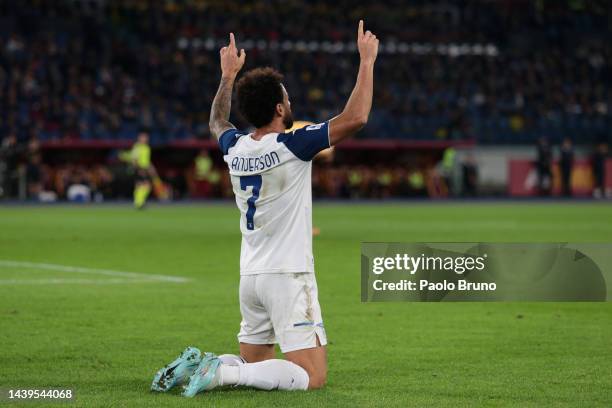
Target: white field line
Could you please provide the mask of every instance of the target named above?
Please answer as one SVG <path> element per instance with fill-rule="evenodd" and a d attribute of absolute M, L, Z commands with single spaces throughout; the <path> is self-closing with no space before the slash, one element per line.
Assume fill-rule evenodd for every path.
<path fill-rule="evenodd" d="M 85 274 L 100 275 L 125 278 L 130 279 L 110 279 L 104 281 L 110 283 L 125 283 L 137 281 L 142 282 L 160 281 L 165 282 L 184 283 L 189 281 L 189 278 L 174 276 L 138 273 L 114 270 L 89 268 L 45 263 L 28 262 L 5 260 L 0 260 L 0 267 L 39 269 L 57 271 L 66 273 Z M 0 282 L 23 283 L 31 283 L 40 282 L 41 284 L 48 283 L 68 283 L 68 281 L 76 283 L 84 283 L 101 282 L 103 281 L 88 279 L 48 279 L 26 280 L 19 280 L 10 279 L 6 280 L 0 280 Z"/>
<path fill-rule="evenodd" d="M 145 283 L 159 283 L 159 280 L 145 279 L 123 279 L 119 278 L 98 280 L 94 279 L 77 279 L 79 278 L 72 279 L 53 278 L 49 279 L 25 279 L 21 280 L 15 279 L 0 280 L 0 285 L 25 285 L 30 284 L 37 285 L 60 284 L 90 284 L 95 285 L 118 284 Z"/>

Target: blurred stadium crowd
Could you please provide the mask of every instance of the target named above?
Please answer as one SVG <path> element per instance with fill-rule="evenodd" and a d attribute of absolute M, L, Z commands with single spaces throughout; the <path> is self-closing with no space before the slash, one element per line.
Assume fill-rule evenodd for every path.
<path fill-rule="evenodd" d="M 100 201 L 112 199 L 127 199 L 133 195 L 134 169 L 114 156 L 105 164 L 87 164 L 72 162 L 50 165 L 41 162 L 40 142 L 34 141 L 24 145 L 0 146 L 0 153 L 9 159 L 8 165 L 19 169 L 23 177 L 4 178 L 0 186 L 8 197 L 17 197 L 20 181 L 26 184 L 22 188 L 28 197 L 46 201 L 66 200 L 73 201 Z M 433 169 L 425 170 L 418 166 L 403 163 L 372 166 L 358 165 L 333 165 L 333 155 L 318 160 L 313 172 L 313 195 L 318 198 L 358 198 L 425 197 L 436 194 L 436 180 Z M 201 149 L 185 169 L 163 168 L 163 178 L 170 190 L 169 197 L 173 199 L 196 198 L 233 198 L 232 186 L 227 172 L 212 159 L 208 151 Z M 475 178 L 476 168 L 464 166 L 461 171 L 468 171 L 465 177 L 472 177 L 472 182 L 467 179 L 465 195 L 476 195 Z M 25 156 L 30 157 L 26 165 L 18 166 Z"/>
<path fill-rule="evenodd" d="M 295 118 L 316 122 L 330 118 L 342 108 L 354 83 L 357 57 L 354 51 L 355 23 L 362 16 L 382 41 L 376 74 L 375 99 L 370 121 L 359 137 L 368 139 L 451 140 L 473 139 L 480 144 L 534 144 L 542 135 L 557 143 L 568 136 L 577 144 L 597 144 L 610 138 L 612 93 L 612 8 L 607 0 L 457 0 L 431 0 L 374 2 L 341 0 L 329 1 L 123 0 L 0 0 L 0 144 L 19 145 L 20 152 L 30 152 L 31 146 L 50 140 L 133 140 L 139 131 L 146 128 L 154 146 L 174 141 L 209 139 L 208 112 L 218 83 L 218 51 L 229 31 L 235 31 L 240 45 L 248 49 L 246 69 L 269 64 L 283 71 Z M 421 194 L 394 181 L 413 171 L 388 167 L 369 175 L 370 170 L 343 168 L 340 186 L 315 187 L 315 191 L 327 191 L 331 196 Z M 34 174 L 41 160 L 39 153 L 28 155 L 29 172 Z M 105 174 L 97 164 L 87 167 L 88 173 Z M 48 168 L 48 174 L 61 174 L 61 167 Z M 242 128 L 247 125 L 235 114 L 232 119 Z M 15 165 L 9 159 L 5 159 L 5 169 Z M 356 180 L 371 187 L 358 189 Z M 420 168 L 421 177 L 429 170 Z"/>
<path fill-rule="evenodd" d="M 376 95 L 371 121 L 363 136 L 370 138 L 476 138 L 482 142 L 534 142 L 542 132 L 554 137 L 564 128 L 577 137 L 591 139 L 610 128 L 610 106 L 612 94 L 612 44 L 610 40 L 610 6 L 608 1 L 563 1 L 485 0 L 448 2 L 440 0 L 371 2 L 353 1 L 146 1 L 4 0 L 0 2 L 1 20 L 0 74 L 2 134 L 15 132 L 20 139 L 35 133 L 40 138 L 133 138 L 140 127 L 149 128 L 153 142 L 193 137 L 207 137 L 207 114 L 218 80 L 217 51 L 229 30 L 235 31 L 239 40 L 263 40 L 264 50 L 255 43 L 248 53 L 247 68 L 270 63 L 284 71 L 296 118 L 314 121 L 325 120 L 341 109 L 354 82 L 356 56 L 354 52 L 308 51 L 310 41 L 354 42 L 355 21 L 362 16 L 382 40 L 384 57 L 378 60 Z M 496 55 L 471 55 L 470 49 L 457 48 L 458 55 L 452 55 L 448 45 L 495 44 Z M 285 51 L 283 47 L 273 48 L 271 42 L 300 41 L 307 47 L 302 51 Z"/>

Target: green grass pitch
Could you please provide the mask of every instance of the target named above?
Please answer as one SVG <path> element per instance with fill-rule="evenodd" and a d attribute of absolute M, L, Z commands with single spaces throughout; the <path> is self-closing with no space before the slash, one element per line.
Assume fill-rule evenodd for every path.
<path fill-rule="evenodd" d="M 0 388 L 70 387 L 76 391 L 76 401 L 69 406 L 175 407 L 366 406 L 449 406 L 556 406 L 612 407 L 612 303 L 472 303 L 460 304 L 408 303 L 360 304 L 360 241 L 553 241 L 612 242 L 612 206 L 585 203 L 395 204 L 344 205 L 315 203 L 314 220 L 323 233 L 315 239 L 315 259 L 324 319 L 329 339 L 329 380 L 326 389 L 314 392 L 265 392 L 241 389 L 220 390 L 188 400 L 175 393 L 161 395 L 148 392 L 153 373 L 190 344 L 216 353 L 237 352 L 239 259 L 239 213 L 230 203 L 223 205 L 154 206 L 138 213 L 127 206 L 53 207 L 0 207 L 0 260 L 23 261 L 188 277 L 189 283 L 123 281 L 107 282 L 117 277 L 43 269 L 0 266 L 0 328 Z M 9 283 L 13 280 L 38 280 L 40 284 Z"/>

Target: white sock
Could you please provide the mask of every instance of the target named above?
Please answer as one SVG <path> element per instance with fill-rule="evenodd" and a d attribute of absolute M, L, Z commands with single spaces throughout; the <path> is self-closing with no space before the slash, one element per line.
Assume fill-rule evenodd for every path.
<path fill-rule="evenodd" d="M 224 354 L 218 356 L 222 363 L 227 365 L 234 366 L 246 363 L 246 362 L 241 356 L 232 354 Z"/>
<path fill-rule="evenodd" d="M 222 364 L 219 369 L 220 371 L 220 385 L 236 385 L 239 380 L 239 372 L 238 365 L 247 363 L 241 356 L 230 354 L 224 354 L 217 357 L 221 360 Z"/>
<path fill-rule="evenodd" d="M 239 365 L 227 365 L 222 363 L 219 367 L 220 372 L 220 376 L 219 385 L 237 385 L 239 381 Z"/>
<path fill-rule="evenodd" d="M 234 378 L 235 372 L 234 370 L 238 370 L 239 377 L 236 385 L 250 386 L 256 388 L 266 390 L 307 390 L 309 382 L 309 377 L 306 371 L 301 367 L 289 361 L 280 359 L 271 359 L 259 362 L 242 364 L 234 367 L 226 366 L 222 371 L 222 379 L 224 374 L 228 375 L 227 379 Z M 224 385 L 227 384 L 223 379 Z"/>

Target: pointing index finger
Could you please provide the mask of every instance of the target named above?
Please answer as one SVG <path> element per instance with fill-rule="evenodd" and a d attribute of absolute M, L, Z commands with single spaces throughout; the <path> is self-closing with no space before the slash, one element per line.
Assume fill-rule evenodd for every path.
<path fill-rule="evenodd" d="M 364 24 L 363 20 L 359 20 L 358 33 L 358 37 L 363 37 L 364 33 L 363 29 L 364 25 Z"/>

